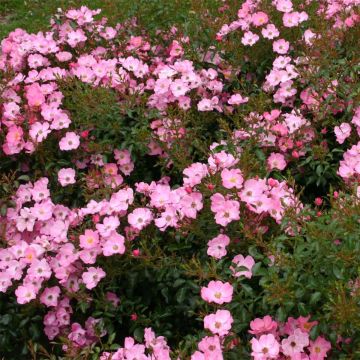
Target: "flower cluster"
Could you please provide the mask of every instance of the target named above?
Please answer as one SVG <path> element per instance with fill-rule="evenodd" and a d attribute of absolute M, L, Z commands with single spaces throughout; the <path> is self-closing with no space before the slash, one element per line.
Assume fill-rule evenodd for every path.
<path fill-rule="evenodd" d="M 313 341 L 309 339 L 309 334 L 313 326 L 317 325 L 317 321 L 309 322 L 310 316 L 302 317 L 295 319 L 291 317 L 284 323 L 277 322 L 267 315 L 263 318 L 257 318 L 250 323 L 250 333 L 256 336 L 251 339 L 252 351 L 253 360 L 279 359 L 281 358 L 298 359 L 321 360 L 325 359 L 328 353 L 331 348 L 331 344 L 324 337 L 319 336 Z"/>
<path fill-rule="evenodd" d="M 80 145 L 80 135 L 69 129 L 72 123 L 70 114 L 62 106 L 64 97 L 58 82 L 73 79 L 95 87 L 104 86 L 112 89 L 122 96 L 139 94 L 148 96 L 148 106 L 164 112 L 172 104 L 186 111 L 192 104 L 191 94 L 197 94 L 199 111 L 222 110 L 223 104 L 227 100 L 218 71 L 211 69 L 195 69 L 193 62 L 183 58 L 182 45 L 189 41 L 185 38 L 170 41 L 167 48 L 160 44 L 153 46 L 144 37 L 135 37 L 128 34 L 125 25 L 119 24 L 114 27 L 106 26 L 106 20 L 95 21 L 94 16 L 101 12 L 82 7 L 77 10 L 70 10 L 61 14 L 63 22 L 53 21 L 51 30 L 47 33 L 29 34 L 23 30 L 17 29 L 1 42 L 0 70 L 17 72 L 3 86 L 1 93 L 4 103 L 0 109 L 2 118 L 0 124 L 6 134 L 2 148 L 7 155 L 17 154 L 23 151 L 30 153 L 53 132 L 60 132 L 59 148 L 63 151 L 76 150 Z M 164 141 L 169 139 L 164 130 L 169 126 L 165 125 L 165 129 L 161 130 L 156 126 L 158 135 Z M 128 38 L 120 40 L 123 45 L 118 43 L 119 36 Z M 163 125 L 166 120 L 160 120 Z"/>
<path fill-rule="evenodd" d="M 134 359 L 153 360 L 170 360 L 170 349 L 167 343 L 165 338 L 161 336 L 157 337 L 151 328 L 145 328 L 144 333 L 144 344 L 137 344 L 133 338 L 129 337 L 125 338 L 124 347 L 122 347 L 113 353 L 107 352 L 102 353 L 99 360 L 130 360 Z"/>

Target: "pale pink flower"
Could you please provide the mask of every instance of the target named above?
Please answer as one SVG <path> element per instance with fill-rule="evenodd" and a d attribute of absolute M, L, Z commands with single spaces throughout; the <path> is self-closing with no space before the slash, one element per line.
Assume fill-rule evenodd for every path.
<path fill-rule="evenodd" d="M 299 12 L 288 12 L 283 14 L 283 25 L 286 27 L 294 27 L 298 26 L 301 20 L 301 17 Z"/>
<path fill-rule="evenodd" d="M 76 29 L 78 30 L 68 32 L 67 35 L 67 41 L 70 46 L 74 48 L 75 47 L 80 43 L 84 42 L 88 39 L 87 38 L 83 30 L 81 29 Z"/>
<path fill-rule="evenodd" d="M 250 31 L 246 31 L 248 32 L 245 32 L 241 40 L 241 43 L 246 46 L 252 46 L 259 40 L 259 36 L 256 34 Z"/>
<path fill-rule="evenodd" d="M 49 200 L 45 200 L 40 202 L 35 203 L 33 207 L 31 209 L 31 214 L 37 218 L 39 220 L 44 221 L 49 220 L 52 216 L 52 211 L 54 206 L 52 202 Z"/>
<path fill-rule="evenodd" d="M 51 130 L 49 129 L 49 125 L 47 122 L 43 123 L 37 122 L 33 124 L 32 124 L 29 131 L 29 134 L 33 140 L 39 143 L 46 139 Z"/>
<path fill-rule="evenodd" d="M 304 35 L 303 33 L 304 40 L 307 45 L 311 46 L 316 38 L 319 36 L 310 29 L 306 29 L 308 30 L 305 30 Z"/>
<path fill-rule="evenodd" d="M 208 255 L 213 257 L 217 259 L 219 259 L 223 257 L 227 254 L 226 248 L 230 243 L 230 239 L 227 235 L 221 234 L 211 240 L 207 243 L 208 247 L 207 252 Z"/>
<path fill-rule="evenodd" d="M 190 360 L 206 360 L 205 354 L 199 351 L 195 351 L 191 356 Z"/>
<path fill-rule="evenodd" d="M 187 194 L 182 197 L 180 202 L 181 206 L 181 210 L 183 214 L 187 217 L 194 219 L 196 218 L 198 211 L 199 211 L 203 208 L 202 195 L 201 193 L 197 192 L 192 192 L 191 194 Z"/>
<path fill-rule="evenodd" d="M 125 240 L 123 236 L 119 234 L 114 231 L 107 239 L 104 243 L 103 246 L 103 252 L 104 256 L 110 256 L 116 254 L 124 254 L 125 252 Z"/>
<path fill-rule="evenodd" d="M 185 175 L 184 180 L 184 184 L 192 187 L 201 183 L 202 179 L 208 175 L 208 169 L 206 165 L 201 163 L 193 163 L 193 164 L 183 170 L 183 174 Z"/>
<path fill-rule="evenodd" d="M 240 219 L 240 209 L 239 211 L 240 206 L 239 202 L 235 200 L 226 200 L 223 205 L 223 207 L 218 210 L 215 214 L 215 221 L 216 223 L 225 227 L 226 226 L 231 222 Z"/>
<path fill-rule="evenodd" d="M 132 211 L 128 216 L 128 221 L 130 225 L 139 230 L 141 230 L 148 225 L 152 221 L 153 217 L 151 210 L 150 210 L 146 208 L 138 208 Z"/>
<path fill-rule="evenodd" d="M 231 96 L 228 101 L 228 104 L 233 105 L 238 105 L 243 104 L 248 102 L 249 98 L 247 97 L 244 98 L 240 95 L 242 94 L 235 94 Z"/>
<path fill-rule="evenodd" d="M 212 99 L 203 99 L 198 103 L 197 107 L 199 111 L 212 111 L 214 109 L 214 105 L 211 100 Z"/>
<path fill-rule="evenodd" d="M 336 136 L 336 140 L 339 144 L 343 144 L 346 139 L 351 135 L 351 128 L 350 124 L 344 122 L 339 125 L 341 126 L 335 126 L 334 128 L 334 132 Z"/>
<path fill-rule="evenodd" d="M 264 38 L 270 39 L 270 40 L 275 38 L 279 36 L 279 31 L 275 26 L 274 24 L 268 24 L 266 27 L 261 30 L 261 32 Z"/>
<path fill-rule="evenodd" d="M 70 52 L 62 51 L 64 52 L 59 52 L 56 54 L 55 55 L 57 59 L 61 62 L 65 62 L 68 61 L 72 58 L 72 54 Z"/>
<path fill-rule="evenodd" d="M 25 96 L 27 100 L 30 107 L 38 107 L 42 105 L 45 101 L 45 97 L 43 93 L 39 84 L 38 83 L 34 83 L 25 87 Z"/>
<path fill-rule="evenodd" d="M 272 170 L 274 169 L 283 170 L 286 168 L 287 163 L 286 163 L 284 155 L 279 153 L 271 153 L 267 160 L 267 164 L 269 169 Z"/>
<path fill-rule="evenodd" d="M 227 303 L 231 302 L 233 293 L 233 289 L 232 285 L 228 282 L 224 283 L 220 281 L 210 281 L 207 287 L 202 287 L 201 290 L 201 295 L 202 299 L 208 302 L 213 302 L 219 304 Z"/>
<path fill-rule="evenodd" d="M 10 102 L 8 103 L 4 103 L 3 105 L 4 109 L 3 112 L 3 116 L 7 119 L 12 120 L 16 119 L 16 118 L 20 112 L 20 107 L 14 102 Z"/>
<path fill-rule="evenodd" d="M 172 92 L 175 97 L 179 97 L 185 95 L 189 88 L 186 83 L 185 83 L 180 79 L 176 79 L 171 83 L 170 88 Z"/>
<path fill-rule="evenodd" d="M 76 133 L 72 132 L 67 132 L 65 136 L 60 140 L 59 145 L 60 149 L 64 151 L 66 151 L 73 150 L 78 148 L 80 144 L 80 138 Z"/>
<path fill-rule="evenodd" d="M 252 256 L 249 255 L 244 258 L 244 256 L 240 254 L 238 254 L 233 258 L 232 263 L 235 264 L 235 268 L 234 266 L 230 266 L 230 270 L 232 271 L 234 277 L 238 277 L 243 276 L 250 279 L 252 276 L 252 269 L 255 264 L 255 261 Z M 238 268 L 245 268 L 249 270 L 243 270 Z"/>
<path fill-rule="evenodd" d="M 36 298 L 36 290 L 34 286 L 30 284 L 26 284 L 28 285 L 19 286 L 15 291 L 15 294 L 17 298 L 17 302 L 20 304 L 24 304 L 27 303 Z"/>
<path fill-rule="evenodd" d="M 96 228 L 102 237 L 107 237 L 111 235 L 113 231 L 115 231 L 118 227 L 120 224 L 119 217 L 117 216 L 107 216 L 109 217 L 104 217 L 103 222 L 99 224 L 96 224 Z"/>
<path fill-rule="evenodd" d="M 12 284 L 11 277 L 7 272 L 0 272 L 0 292 L 5 293 L 7 290 Z"/>
<path fill-rule="evenodd" d="M 220 341 L 220 338 L 217 336 L 205 336 L 198 344 L 198 346 L 199 350 L 203 352 L 205 356 L 204 360 L 223 360 L 222 349 Z"/>
<path fill-rule="evenodd" d="M 178 217 L 177 212 L 175 208 L 171 206 L 167 206 L 164 212 L 162 212 L 159 218 L 155 219 L 155 224 L 161 231 L 165 231 L 167 227 L 171 226 L 172 227 L 176 227 L 177 225 Z"/>
<path fill-rule="evenodd" d="M 106 273 L 99 267 L 91 267 L 87 269 L 87 271 L 82 274 L 82 279 L 87 289 L 91 290 L 92 289 L 96 287 L 100 280 L 106 276 Z"/>
<path fill-rule="evenodd" d="M 86 342 L 86 332 L 81 326 L 79 323 L 75 323 L 71 324 L 71 331 L 68 335 L 68 339 L 74 343 L 78 346 L 84 346 Z"/>
<path fill-rule="evenodd" d="M 45 288 L 45 289 L 41 295 L 40 298 L 40 302 L 45 305 L 49 307 L 52 306 L 56 307 L 58 304 L 58 299 L 60 295 L 60 288 L 57 286 L 53 286 L 55 287 Z"/>
<path fill-rule="evenodd" d="M 69 184 L 73 184 L 76 182 L 75 177 L 76 174 L 74 169 L 70 168 L 63 168 L 59 170 L 58 175 L 58 180 L 63 187 L 69 185 Z"/>
<path fill-rule="evenodd" d="M 233 321 L 231 314 L 228 310 L 217 310 L 217 312 L 212 314 L 205 316 L 204 321 L 204 327 L 205 329 L 209 329 L 212 333 L 220 336 L 224 336 L 228 334 L 231 328 Z"/>
<path fill-rule="evenodd" d="M 258 339 L 255 338 L 251 339 L 252 351 L 251 355 L 254 357 L 254 360 L 276 359 L 278 355 L 280 350 L 280 346 L 273 334 L 266 334 L 268 335 L 263 335 Z"/>
<path fill-rule="evenodd" d="M 165 78 L 159 78 L 161 79 L 157 79 L 155 83 L 154 90 L 155 93 L 160 95 L 165 94 L 169 91 L 170 86 L 172 83 L 171 79 Z"/>
<path fill-rule="evenodd" d="M 290 43 L 287 41 L 283 39 L 280 39 L 273 42 L 273 51 L 279 54 L 283 54 L 282 55 L 287 53 L 289 49 Z"/>
<path fill-rule="evenodd" d="M 79 243 L 81 248 L 86 249 L 91 249 L 95 247 L 99 244 L 99 236 L 97 231 L 89 230 L 91 229 L 86 229 L 84 233 L 84 234 L 79 236 Z"/>
<path fill-rule="evenodd" d="M 32 231 L 33 230 L 36 219 L 36 218 L 32 213 L 29 208 L 24 207 L 20 211 L 20 215 L 16 220 L 16 227 L 18 231 L 22 232 L 26 230 L 28 231 Z"/>
<path fill-rule="evenodd" d="M 282 340 L 281 345 L 282 350 L 283 354 L 292 357 L 292 358 L 298 356 L 303 352 L 304 348 L 305 347 L 309 345 L 309 336 L 308 334 L 303 332 L 299 329 L 295 329 L 293 334 L 291 335 L 287 338 Z"/>
<path fill-rule="evenodd" d="M 291 12 L 293 8 L 293 4 L 291 0 L 278 0 L 275 2 L 276 8 L 278 11 L 288 13 L 286 12 Z"/>
<path fill-rule="evenodd" d="M 241 172 L 240 169 L 225 169 L 227 168 L 223 169 L 221 173 L 222 183 L 225 188 L 230 189 L 234 188 L 239 189 L 241 189 L 243 182 L 243 177 Z"/>
<path fill-rule="evenodd" d="M 319 336 L 315 341 L 310 341 L 310 349 L 309 347 L 310 353 L 310 360 L 322 360 L 327 357 L 327 352 L 331 349 L 331 345 L 330 342 L 326 341 L 323 337 Z"/>
<path fill-rule="evenodd" d="M 134 168 L 134 163 L 132 162 L 130 162 L 120 166 L 120 171 L 126 176 L 130 175 Z"/>
<path fill-rule="evenodd" d="M 31 264 L 28 270 L 28 275 L 36 279 L 42 278 L 45 279 L 49 279 L 51 276 L 52 272 L 50 267 L 47 261 L 44 259 L 41 260 L 35 259 Z"/>

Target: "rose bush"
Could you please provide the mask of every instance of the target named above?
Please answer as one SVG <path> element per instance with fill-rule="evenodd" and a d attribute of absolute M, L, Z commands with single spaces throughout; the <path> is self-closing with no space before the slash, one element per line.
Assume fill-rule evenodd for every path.
<path fill-rule="evenodd" d="M 237 4 L 222 2 L 215 22 L 220 25 L 210 44 L 194 43 L 182 27 L 156 31 L 156 37 L 148 33 L 133 20 L 111 25 L 94 10 L 84 6 L 57 12 L 46 31 L 32 34 L 18 28 L 1 41 L 0 68 L 1 153 L 0 354 L 7 359 L 29 358 L 100 359 L 187 359 L 196 360 L 245 359 L 355 359 L 360 356 L 359 275 L 360 144 L 359 65 L 357 42 L 359 17 L 359 0 L 333 0 L 297 2 L 289 0 L 258 1 L 250 0 Z"/>

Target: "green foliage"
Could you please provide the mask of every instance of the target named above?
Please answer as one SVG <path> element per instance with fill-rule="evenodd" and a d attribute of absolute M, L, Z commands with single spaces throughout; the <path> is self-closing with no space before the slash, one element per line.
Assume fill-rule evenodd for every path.
<path fill-rule="evenodd" d="M 261 284 L 264 288 L 264 301 L 269 303 L 274 312 L 276 308 L 279 316 L 285 318 L 289 316 L 297 317 L 311 314 L 313 319 L 319 320 L 319 325 L 314 331 L 313 336 L 323 333 L 328 335 L 332 339 L 336 339 L 338 334 L 353 339 L 351 347 L 354 351 L 360 348 L 360 322 L 359 311 L 360 295 L 358 290 L 352 288 L 352 280 L 359 276 L 360 246 L 358 241 L 360 233 L 360 225 L 358 221 L 360 213 L 359 204 L 354 203 L 349 199 L 343 199 L 342 206 L 334 208 L 320 217 L 311 214 L 311 221 L 301 222 L 301 232 L 293 237 L 282 235 L 275 237 L 270 244 L 275 256 L 274 265 L 270 266 L 261 280 Z"/>
<path fill-rule="evenodd" d="M 46 338 L 43 333 L 43 326 L 42 322 L 43 316 L 43 311 L 41 306 L 32 304 L 27 306 L 22 306 L 16 303 L 16 300 L 8 295 L 0 294 L 0 355 L 5 357 L 6 360 L 28 360 L 31 356 L 31 349 L 35 348 L 40 349 L 39 344 L 46 343 Z"/>
<path fill-rule="evenodd" d="M 140 0 L 136 1 L 120 0 L 82 0 L 81 5 L 87 6 L 93 9 L 102 8 L 102 14 L 107 17 L 112 24 L 134 17 L 138 19 L 140 25 L 144 27 L 153 33 L 160 28 L 165 29 L 175 24 L 183 28 L 186 33 L 190 35 L 197 35 L 198 41 L 197 45 L 204 39 L 208 41 L 214 38 L 215 28 L 211 31 L 204 23 L 204 31 L 199 31 L 199 21 L 198 14 L 206 12 L 213 15 L 217 12 L 217 7 L 222 3 L 218 0 L 207 0 L 199 2 L 194 0 L 177 0 L 173 1 L 161 0 Z M 24 28 L 31 32 L 36 32 L 42 30 L 48 26 L 49 20 L 59 7 L 64 10 L 73 7 L 77 7 L 81 4 L 76 0 L 2 0 L 0 4 L 0 39 L 16 28 Z M 209 15 L 209 22 L 211 18 Z"/>

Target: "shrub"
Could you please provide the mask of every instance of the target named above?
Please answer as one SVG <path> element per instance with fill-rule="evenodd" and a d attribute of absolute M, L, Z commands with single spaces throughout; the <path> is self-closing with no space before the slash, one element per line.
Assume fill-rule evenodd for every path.
<path fill-rule="evenodd" d="M 359 150 L 360 118 L 357 53 L 358 14 L 357 1 L 294 2 L 281 0 L 259 2 L 247 0 L 236 13 L 231 3 L 220 6 L 215 23 L 228 22 L 218 29 L 216 39 L 190 39 L 183 26 L 148 33 L 133 19 L 111 26 L 95 11 L 85 6 L 56 13 L 47 32 L 32 34 L 18 28 L 2 41 L 0 59 L 1 83 L 1 211 L 0 288 L 2 303 L 0 310 L 1 355 L 11 359 L 22 357 L 97 359 L 285 359 L 357 358 L 360 354 L 359 281 Z"/>

